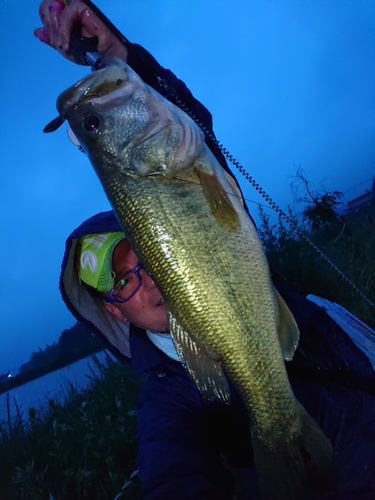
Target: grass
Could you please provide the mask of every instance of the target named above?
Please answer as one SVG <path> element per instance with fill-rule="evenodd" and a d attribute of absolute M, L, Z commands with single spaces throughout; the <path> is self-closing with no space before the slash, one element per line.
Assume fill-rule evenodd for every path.
<path fill-rule="evenodd" d="M 8 397 L 8 419 L 0 423 L 0 499 L 17 500 L 109 499 L 120 498 L 125 500 L 138 498 L 137 487 L 127 487 L 121 491 L 136 468 L 136 451 L 137 447 L 135 439 L 136 419 L 136 399 L 138 387 L 130 368 L 108 359 L 104 364 L 93 357 L 94 366 L 91 371 L 91 387 L 79 393 L 71 384 L 67 386 L 63 404 L 50 399 L 47 408 L 43 410 L 29 409 L 27 416 L 23 415 L 22 409 L 16 405 L 16 416 L 12 419 L 10 415 L 10 402 Z"/>
<path fill-rule="evenodd" d="M 264 212 L 260 212 L 262 223 L 260 231 L 269 261 L 274 270 L 299 292 L 305 295 L 312 294 L 322 297 L 337 303 L 344 307 L 372 328 L 375 328 L 374 308 L 363 298 L 362 294 L 374 304 L 375 300 L 375 207 L 365 215 L 361 213 L 338 218 L 335 225 L 327 228 L 323 227 L 313 233 L 299 224 L 298 225 L 309 239 L 330 259 L 357 288 L 356 290 L 347 284 L 340 275 L 317 254 L 313 248 L 300 238 L 297 233 L 281 222 L 277 225 L 272 225 Z"/>

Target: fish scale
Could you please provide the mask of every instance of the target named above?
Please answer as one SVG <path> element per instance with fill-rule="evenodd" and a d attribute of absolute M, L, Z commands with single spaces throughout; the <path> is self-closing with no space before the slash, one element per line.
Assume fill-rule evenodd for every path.
<path fill-rule="evenodd" d="M 152 277 L 166 302 L 171 335 L 181 359 L 204 397 L 230 403 L 230 394 L 227 377 L 235 384 L 246 405 L 249 415 L 255 464 L 261 489 L 265 498 L 272 500 L 307 500 L 316 489 L 326 489 L 332 485 L 332 447 L 323 432 L 294 397 L 282 358 L 291 359 L 298 344 L 298 329 L 292 314 L 273 286 L 266 257 L 254 225 L 242 206 L 240 194 L 205 144 L 203 134 L 189 117 L 150 88 L 122 61 L 112 58 L 102 58 L 104 67 L 68 89 L 58 98 L 57 107 L 61 116 L 69 121 L 70 126 L 90 160 L 136 254 Z"/>
<path fill-rule="evenodd" d="M 270 297 L 269 286 L 264 286 L 265 278 L 254 281 L 254 276 L 259 276 L 259 259 L 254 258 L 254 248 L 249 243 L 246 232 L 242 232 L 231 241 L 217 222 L 208 207 L 200 186 L 181 181 L 177 183 L 169 181 L 152 178 L 140 183 L 136 181 L 124 193 L 123 184 L 119 184 L 118 190 L 107 190 L 113 193 L 111 202 L 116 208 L 120 201 L 121 210 L 116 211 L 119 219 L 127 221 L 125 230 L 135 251 L 152 276 L 158 287 L 162 290 L 165 301 L 176 317 L 188 332 L 194 332 L 194 339 L 207 346 L 224 359 L 224 364 L 233 381 L 238 384 L 249 408 L 260 421 L 262 417 L 255 410 L 260 397 L 252 397 L 258 385 L 262 394 L 267 393 L 264 417 L 267 425 L 277 426 L 270 418 L 269 409 L 270 401 L 274 400 L 274 406 L 281 406 L 285 414 L 285 406 L 293 404 L 275 329 L 270 329 L 270 325 L 275 325 L 276 308 Z M 264 365 L 266 355 L 269 359 L 268 365 L 276 367 L 277 377 L 267 370 L 257 368 L 261 359 Z M 180 204 L 181 193 L 188 193 L 190 211 Z M 202 232 L 211 235 L 202 243 Z M 243 332 L 254 332 L 255 327 L 259 333 L 245 336 Z M 267 350 L 263 348 L 268 328 Z M 241 373 L 246 373 L 246 383 L 242 383 Z M 167 227 L 169 232 L 161 234 L 159 229 Z M 203 275 L 194 272 L 201 268 L 205 269 Z M 245 221 L 249 227 L 252 222 L 246 217 Z M 254 374 L 249 378 L 249 369 L 254 370 Z M 263 274 L 269 272 L 264 263 Z M 235 298 L 230 289 L 236 289 Z M 280 371 L 284 377 L 280 382 Z M 286 394 L 282 396 L 281 386 Z M 169 208 L 161 211 L 161 206 Z M 260 293 L 262 283 L 264 292 Z M 238 254 L 236 260 L 231 257 Z M 274 411 L 275 416 L 281 413 Z M 223 250 L 215 251 L 215 247 Z"/>

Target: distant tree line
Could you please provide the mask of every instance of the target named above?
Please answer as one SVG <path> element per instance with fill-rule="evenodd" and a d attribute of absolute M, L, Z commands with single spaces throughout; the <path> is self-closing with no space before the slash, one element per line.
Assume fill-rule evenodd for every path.
<path fill-rule="evenodd" d="M 104 348 L 96 336 L 84 325 L 77 322 L 76 324 L 62 332 L 57 342 L 39 349 L 31 354 L 30 359 L 21 366 L 17 375 L 0 383 L 0 393 L 4 392 L 50 372 L 54 371 L 97 352 Z"/>

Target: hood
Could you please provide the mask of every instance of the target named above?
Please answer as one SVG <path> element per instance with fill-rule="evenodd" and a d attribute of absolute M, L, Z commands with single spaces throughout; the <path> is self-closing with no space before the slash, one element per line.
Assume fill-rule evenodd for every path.
<path fill-rule="evenodd" d="M 78 240 L 83 235 L 104 232 L 121 231 L 120 225 L 113 211 L 102 212 L 90 218 L 84 222 L 67 237 L 60 278 L 60 290 L 62 298 L 69 310 L 77 320 L 85 325 L 102 339 L 105 347 L 117 357 L 123 360 L 131 357 L 129 342 L 129 323 L 125 323 L 117 320 L 103 307 L 102 300 L 89 294 L 85 287 L 81 285 L 75 267 L 75 252 Z"/>

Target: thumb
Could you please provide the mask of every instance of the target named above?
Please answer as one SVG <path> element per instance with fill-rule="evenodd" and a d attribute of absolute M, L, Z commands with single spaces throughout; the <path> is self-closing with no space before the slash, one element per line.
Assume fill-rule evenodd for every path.
<path fill-rule="evenodd" d="M 41 27 L 34 30 L 33 35 L 42 42 L 53 47 L 53 46 L 51 43 L 50 37 L 48 32 L 46 28 L 45 27 Z"/>

